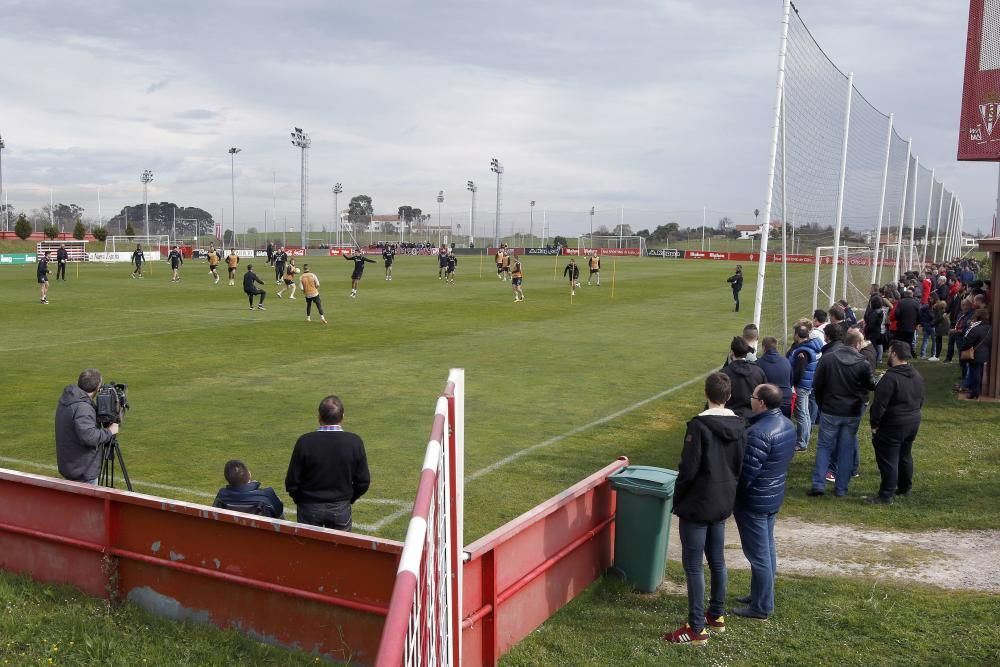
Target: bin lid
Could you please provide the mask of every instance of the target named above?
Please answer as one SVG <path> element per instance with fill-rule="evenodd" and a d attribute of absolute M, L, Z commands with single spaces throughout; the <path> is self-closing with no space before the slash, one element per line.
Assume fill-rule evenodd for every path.
<path fill-rule="evenodd" d="M 649 466 L 629 466 L 609 476 L 609 480 L 615 490 L 625 490 L 637 495 L 651 495 L 659 497 L 669 497 L 673 495 L 677 472 L 672 470 Z"/>

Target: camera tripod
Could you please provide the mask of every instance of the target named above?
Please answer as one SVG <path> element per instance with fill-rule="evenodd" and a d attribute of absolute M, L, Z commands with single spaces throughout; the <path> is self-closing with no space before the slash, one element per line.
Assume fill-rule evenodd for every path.
<path fill-rule="evenodd" d="M 122 454 L 120 446 L 116 434 L 109 443 L 101 446 L 100 455 L 102 459 L 102 467 L 98 481 L 99 485 L 111 488 L 115 487 L 115 460 L 117 459 L 127 490 L 132 491 L 133 489 Z"/>

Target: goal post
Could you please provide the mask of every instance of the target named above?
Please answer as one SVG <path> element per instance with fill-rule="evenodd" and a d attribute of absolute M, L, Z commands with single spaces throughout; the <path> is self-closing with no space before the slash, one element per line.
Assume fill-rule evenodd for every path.
<path fill-rule="evenodd" d="M 457 666 L 461 664 L 461 614 L 462 606 L 464 467 L 464 369 L 451 369 L 444 390 L 437 400 L 435 413 L 409 525 L 407 531 L 375 664 L 379 667 L 430 665 Z"/>
<path fill-rule="evenodd" d="M 592 236 L 588 234 L 577 237 L 577 248 L 581 251 L 596 251 L 599 255 L 605 250 L 604 254 L 614 254 L 644 256 L 646 252 L 646 238 L 639 236 Z"/>
<path fill-rule="evenodd" d="M 819 308 L 826 308 L 840 299 L 846 300 L 853 305 L 862 305 L 868 297 L 872 267 L 875 262 L 873 249 L 866 246 L 850 246 L 842 245 L 838 247 L 830 246 L 820 246 L 816 248 L 813 282 L 813 294 L 812 305 L 813 311 Z M 831 289 L 827 288 L 835 275 L 838 281 Z M 834 273 L 834 267 L 840 269 L 839 273 Z"/>
<path fill-rule="evenodd" d="M 137 244 L 142 247 L 146 261 L 158 261 L 166 248 L 170 246 L 169 235 L 138 235 L 134 236 L 108 236 L 105 240 L 104 256 L 97 261 L 115 262 L 128 261 Z"/>

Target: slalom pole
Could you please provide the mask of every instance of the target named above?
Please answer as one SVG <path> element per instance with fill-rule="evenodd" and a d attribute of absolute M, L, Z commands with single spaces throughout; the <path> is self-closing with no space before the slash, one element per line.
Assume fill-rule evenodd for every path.
<path fill-rule="evenodd" d="M 481 247 L 480 257 L 479 274 L 479 278 L 482 279 L 483 264 L 484 258 L 484 251 Z"/>
<path fill-rule="evenodd" d="M 79 261 L 75 263 L 76 265 L 76 278 L 78 281 L 79 277 L 79 264 L 80 262 Z"/>
<path fill-rule="evenodd" d="M 615 290 L 616 278 L 616 259 L 613 259 L 612 287 L 611 292 L 611 299 L 613 299 Z"/>
<path fill-rule="evenodd" d="M 553 280 L 556 281 L 557 279 L 557 267 L 559 255 L 554 255 L 553 274 Z"/>

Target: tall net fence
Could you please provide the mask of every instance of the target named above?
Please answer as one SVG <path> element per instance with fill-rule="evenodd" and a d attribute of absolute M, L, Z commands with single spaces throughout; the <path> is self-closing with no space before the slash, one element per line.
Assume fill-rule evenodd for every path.
<path fill-rule="evenodd" d="M 896 118 L 878 109 L 828 57 L 796 11 L 789 12 L 777 108 L 769 219 L 774 228 L 757 273 L 763 272 L 762 296 L 754 311 L 763 335 L 773 335 L 787 345 L 791 327 L 797 319 L 811 316 L 814 302 L 823 310 L 841 298 L 863 311 L 871 283 L 895 279 L 897 271 L 914 270 L 934 257 L 937 215 L 948 203 L 941 203 L 944 186 L 935 180 L 933 169 L 914 158 L 913 144 L 896 130 Z M 947 230 L 944 210 L 938 244 L 942 257 Z"/>

